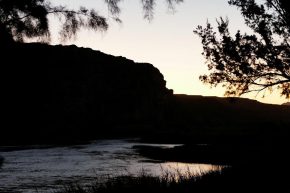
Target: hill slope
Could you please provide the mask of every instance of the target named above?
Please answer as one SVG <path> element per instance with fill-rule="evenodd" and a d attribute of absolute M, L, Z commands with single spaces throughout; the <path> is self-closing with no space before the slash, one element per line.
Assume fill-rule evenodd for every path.
<path fill-rule="evenodd" d="M 266 135 L 278 135 L 285 134 L 285 136 L 289 136 L 290 120 L 290 107 L 288 106 L 265 104 L 253 100 L 241 98 L 226 98 L 182 95 L 174 95 L 169 103 L 165 112 L 166 122 L 165 120 L 161 128 L 159 126 L 160 135 L 156 138 L 160 138 L 160 136 L 166 140 L 173 141 L 178 138 L 177 142 L 188 141 L 192 141 L 196 140 L 205 143 L 201 140 L 224 140 L 226 136 L 235 140 L 234 136 L 238 137 L 247 136 L 258 136 L 262 137 Z M 152 136 L 148 136 L 148 138 L 152 138 Z"/>
<path fill-rule="evenodd" d="M 132 131 L 125 131 L 127 129 L 151 125 L 159 119 L 159 108 L 165 98 L 172 95 L 172 91 L 166 88 L 166 83 L 161 73 L 153 65 L 146 63 L 136 63 L 123 57 L 116 57 L 86 48 L 79 48 L 75 46 L 52 46 L 40 44 L 20 44 L 3 52 L 2 66 L 5 66 L 6 88 L 6 104 L 8 108 L 8 115 L 11 120 L 6 129 L 12 135 L 24 136 L 23 141 L 27 137 L 35 136 L 35 139 L 46 139 L 59 138 L 64 141 L 64 135 L 68 138 L 89 138 L 100 137 L 106 134 L 113 135 L 118 132 L 120 136 Z"/>
<path fill-rule="evenodd" d="M 2 129 L 5 135 L 1 135 L 0 140 L 3 144 L 28 143 L 40 143 L 63 142 L 72 140 L 93 139 L 101 137 L 122 137 L 139 136 L 158 139 L 165 138 L 188 140 L 195 138 L 203 139 L 225 135 L 235 135 L 270 132 L 274 130 L 280 133 L 290 126 L 290 110 L 289 106 L 263 104 L 253 100 L 245 99 L 209 97 L 182 95 L 173 95 L 171 90 L 167 89 L 163 75 L 153 65 L 145 63 L 136 63 L 123 57 L 116 57 L 86 48 L 79 48 L 75 46 L 52 46 L 40 44 L 17 44 L 19 45 L 1 51 L 2 55 L 3 76 L 5 81 L 3 92 L 6 113 L 3 119 L 7 122 Z"/>

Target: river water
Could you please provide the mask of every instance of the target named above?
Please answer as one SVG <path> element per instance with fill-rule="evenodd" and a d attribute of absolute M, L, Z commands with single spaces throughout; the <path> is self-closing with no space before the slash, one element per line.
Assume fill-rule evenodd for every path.
<path fill-rule="evenodd" d="M 89 144 L 83 145 L 78 145 L 66 147 L 54 147 L 46 148 L 39 146 L 34 147 L 29 149 L 8 151 L 0 150 L 0 156 L 5 159 L 0 169 L 0 192 L 15 193 L 19 192 L 23 193 L 49 192 L 63 187 L 63 185 L 71 182 L 86 183 L 92 182 L 97 177 L 102 177 L 124 175 L 136 175 L 141 172 L 146 172 L 153 175 L 160 175 L 165 171 L 185 173 L 189 171 L 193 174 L 198 175 L 214 170 L 220 169 L 219 167 L 206 164 L 188 164 L 173 162 L 169 162 L 161 163 L 150 160 L 137 154 L 132 147 L 135 145 L 148 145 L 161 146 L 167 148 L 171 148 L 179 144 L 145 144 L 130 140 L 98 140 Z"/>

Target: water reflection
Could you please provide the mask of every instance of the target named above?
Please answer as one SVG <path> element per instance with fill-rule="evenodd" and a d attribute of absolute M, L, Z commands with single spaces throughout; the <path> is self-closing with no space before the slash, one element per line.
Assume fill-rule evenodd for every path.
<path fill-rule="evenodd" d="M 155 176 L 160 176 L 170 174 L 170 175 L 179 176 L 185 176 L 183 177 L 189 176 L 187 177 L 194 176 L 201 176 L 209 172 L 214 171 L 221 171 L 224 167 L 225 166 L 221 166 L 206 164 L 198 164 L 194 163 L 194 164 L 175 162 L 166 162 L 164 163 L 151 163 L 153 164 L 147 163 L 142 163 L 142 165 L 139 164 L 130 166 L 128 171 L 130 171 L 126 173 L 132 175 L 137 175 L 141 173 L 144 173 L 149 174 Z"/>
<path fill-rule="evenodd" d="M 132 148 L 135 145 L 144 145 L 144 144 L 122 140 L 100 140 L 90 144 L 67 147 L 38 148 L 23 150 L 17 150 L 6 152 L 0 150 L 0 155 L 5 158 L 1 169 L 0 167 L 0 192 L 34 192 L 36 188 L 41 192 L 52 192 L 52 188 L 59 188 L 64 183 L 75 181 L 85 183 L 93 180 L 97 177 L 108 176 L 125 175 L 129 174 L 136 175 L 140 173 L 140 171 L 144 171 L 153 175 L 161 175 L 165 172 L 178 172 L 182 174 L 190 173 L 196 175 L 200 175 L 209 171 L 221 169 L 215 166 L 202 164 L 187 164 L 170 162 L 164 163 L 155 163 L 137 154 Z M 176 144 L 170 145 L 156 145 L 170 148 L 176 146 Z"/>
<path fill-rule="evenodd" d="M 223 166 L 218 166 L 207 164 L 191 164 L 175 162 L 169 162 L 161 164 L 163 170 L 169 172 L 169 173 L 187 175 L 196 176 L 200 176 L 211 171 L 221 171 L 222 167 Z"/>

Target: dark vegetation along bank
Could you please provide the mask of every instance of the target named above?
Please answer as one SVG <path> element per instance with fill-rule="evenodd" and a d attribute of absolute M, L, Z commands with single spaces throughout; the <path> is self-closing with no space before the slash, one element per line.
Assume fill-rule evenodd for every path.
<path fill-rule="evenodd" d="M 282 175 L 274 175 L 280 172 L 266 172 L 270 171 L 263 167 L 264 171 L 258 170 L 251 170 L 255 168 L 244 169 L 238 168 L 228 168 L 220 172 L 212 172 L 205 174 L 202 176 L 195 176 L 190 173 L 183 175 L 179 173 L 175 174 L 165 172 L 162 176 L 156 177 L 146 174 L 141 174 L 138 176 L 124 176 L 108 179 L 108 181 L 100 184 L 98 180 L 90 185 L 86 186 L 82 186 L 76 183 L 76 184 L 67 185 L 60 191 L 57 193 L 117 193 L 124 192 L 133 193 L 137 192 L 144 193 L 186 193 L 190 192 L 203 193 L 243 193 L 272 192 L 270 193 L 279 192 L 289 192 L 289 187 L 287 181 Z M 283 175 L 283 172 L 279 173 Z"/>
<path fill-rule="evenodd" d="M 108 55 L 101 52 L 86 48 L 79 48 L 75 46 L 53 46 L 33 43 L 31 44 L 17 44 L 1 50 L 1 65 L 3 69 L 4 84 L 2 90 L 4 109 L 4 127 L 2 127 L 1 144 L 58 143 L 73 142 L 106 137 L 141 137 L 145 140 L 159 142 L 206 143 L 212 143 L 236 140 L 244 136 L 259 137 L 260 140 L 264 140 L 266 136 L 277 136 L 282 137 L 289 136 L 290 120 L 290 110 L 289 106 L 263 104 L 256 101 L 247 99 L 208 97 L 180 95 L 174 95 L 172 90 L 166 88 L 166 82 L 162 74 L 153 65 L 146 63 L 137 63 L 126 58 Z"/>

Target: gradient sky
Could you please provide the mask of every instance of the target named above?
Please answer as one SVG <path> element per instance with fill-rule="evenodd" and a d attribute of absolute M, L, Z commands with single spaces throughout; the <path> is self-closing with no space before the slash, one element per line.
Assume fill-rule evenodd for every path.
<path fill-rule="evenodd" d="M 213 88 L 200 82 L 198 77 L 203 74 L 208 73 L 204 57 L 201 55 L 202 51 L 202 45 L 200 40 L 192 31 L 199 25 L 205 25 L 207 20 L 213 24 L 219 16 L 230 18 L 230 30 L 234 33 L 239 29 L 243 32 L 251 32 L 245 25 L 242 17 L 236 7 L 232 7 L 228 5 L 227 0 L 184 0 L 184 3 L 177 5 L 174 14 L 168 9 L 164 0 L 158 0 L 155 11 L 155 16 L 153 21 L 149 22 L 143 19 L 143 12 L 140 0 L 123 0 L 120 5 L 122 10 L 120 17 L 122 24 L 118 24 L 113 21 L 109 21 L 110 26 L 108 31 L 102 33 L 83 30 L 79 34 L 76 40 L 66 42 L 65 44 L 75 44 L 81 47 L 87 47 L 117 56 L 123 56 L 136 62 L 147 62 L 152 64 L 160 70 L 167 82 L 167 87 L 174 90 L 174 94 L 186 94 L 210 96 L 223 96 L 224 89 L 220 88 Z M 102 0 L 50 0 L 57 5 L 66 5 L 72 8 L 77 8 L 81 5 L 96 9 L 100 15 L 109 16 L 107 9 Z M 279 93 L 266 93 L 266 97 L 262 99 L 262 94 L 257 96 L 253 93 L 242 97 L 252 98 L 262 102 L 280 104 L 288 101 L 284 98 L 281 98 Z M 52 44 L 57 44 L 61 43 L 56 35 L 53 33 Z M 55 18 L 52 18 L 51 26 L 53 32 L 57 30 Z"/>

